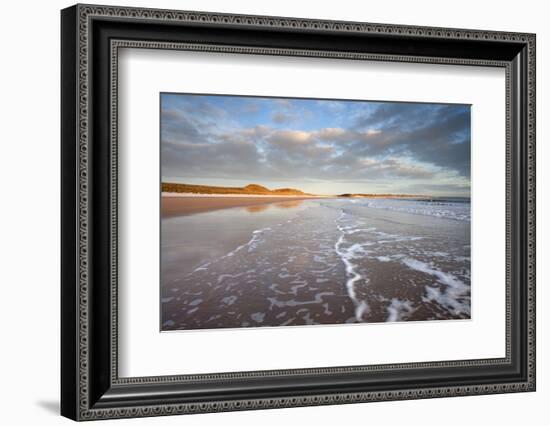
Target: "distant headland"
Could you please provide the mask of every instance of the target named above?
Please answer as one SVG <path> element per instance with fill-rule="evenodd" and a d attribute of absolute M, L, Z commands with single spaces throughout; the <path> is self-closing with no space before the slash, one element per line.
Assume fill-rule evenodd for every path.
<path fill-rule="evenodd" d="M 250 184 L 243 187 L 226 187 L 218 186 L 194 185 L 179 183 L 168 183 L 162 182 L 162 193 L 199 194 L 216 194 L 239 195 L 255 195 L 278 196 L 311 196 L 314 194 L 308 194 L 298 189 L 290 188 L 269 189 L 261 185 L 255 184 Z"/>

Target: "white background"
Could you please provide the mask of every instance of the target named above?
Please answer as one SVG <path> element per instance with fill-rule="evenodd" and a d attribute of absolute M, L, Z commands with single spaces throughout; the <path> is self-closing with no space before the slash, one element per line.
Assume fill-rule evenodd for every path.
<path fill-rule="evenodd" d="M 496 358 L 505 356 L 505 136 L 505 74 L 502 68 L 331 60 L 311 58 L 228 55 L 214 53 L 124 49 L 119 55 L 119 148 L 120 222 L 119 245 L 119 374 L 124 377 L 337 366 L 443 360 Z M 250 95 L 400 100 L 471 104 L 472 126 L 472 320 L 295 327 L 288 327 L 158 333 L 159 281 L 158 249 L 159 233 L 158 184 L 159 168 L 158 113 L 159 93 L 166 91 Z M 486 164 L 494 164 L 494 173 L 485 173 Z M 225 348 L 223 358 L 215 348 Z M 319 83 L 331 80 L 329 85 Z"/>
<path fill-rule="evenodd" d="M 0 224 L 0 265 L 2 344 L 0 363 L 2 424 L 69 424 L 68 420 L 58 417 L 59 367 L 59 9 L 72 3 L 53 0 L 48 2 L 11 2 L 3 5 L 2 56 L 0 99 L 2 109 L 0 169 L 1 192 L 3 199 Z M 135 1 L 106 1 L 102 3 L 143 6 L 378 22 L 537 32 L 538 156 L 538 310 L 538 391 L 534 393 L 307 408 L 148 419 L 118 420 L 119 424 L 258 425 L 300 424 L 315 421 L 318 426 L 360 422 L 374 424 L 441 425 L 469 425 L 489 421 L 494 425 L 545 424 L 550 396 L 549 344 L 550 340 L 550 312 L 545 307 L 550 301 L 550 294 L 546 285 L 550 278 L 550 236 L 549 231 L 550 203 L 547 189 L 550 184 L 550 169 L 545 165 L 550 159 L 549 126 L 544 118 L 550 114 L 547 77 L 550 73 L 550 34 L 543 2 L 537 0 L 484 2 L 465 0 L 444 5 L 439 1 L 395 1 L 363 3 L 352 0 L 320 1 L 271 0 L 259 2 L 241 0 Z M 110 421 L 101 424 L 118 424 Z"/>

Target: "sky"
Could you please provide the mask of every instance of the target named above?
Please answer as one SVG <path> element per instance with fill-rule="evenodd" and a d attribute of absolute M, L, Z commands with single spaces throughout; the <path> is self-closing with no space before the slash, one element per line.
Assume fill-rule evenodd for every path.
<path fill-rule="evenodd" d="M 366 193 L 383 193 L 443 196 L 470 196 L 470 105 L 279 98 L 178 94 L 162 93 L 160 101 L 161 137 L 161 172 L 163 182 L 173 182 L 221 186 L 243 186 L 253 183 L 272 188 L 290 187 L 317 194 Z"/>

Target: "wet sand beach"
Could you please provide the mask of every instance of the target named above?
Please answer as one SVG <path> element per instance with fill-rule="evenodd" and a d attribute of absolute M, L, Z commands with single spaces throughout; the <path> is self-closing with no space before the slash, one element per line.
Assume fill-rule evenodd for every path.
<path fill-rule="evenodd" d="M 300 196 L 265 196 L 261 195 L 257 196 L 205 196 L 187 195 L 165 196 L 163 195 L 161 199 L 161 214 L 163 218 L 168 217 L 181 216 L 212 211 L 225 209 L 235 207 L 243 207 L 265 205 L 286 201 L 293 201 L 322 198 L 324 197 Z"/>
<path fill-rule="evenodd" d="M 220 205 L 219 197 L 202 197 L 200 214 L 192 205 L 199 201 L 179 197 L 177 214 L 163 216 L 161 240 L 161 329 L 165 331 L 195 329 L 397 321 L 414 321 L 470 318 L 470 236 L 469 205 L 433 204 L 412 200 L 296 199 L 283 201 L 278 197 L 270 203 L 264 199 L 233 197 Z"/>

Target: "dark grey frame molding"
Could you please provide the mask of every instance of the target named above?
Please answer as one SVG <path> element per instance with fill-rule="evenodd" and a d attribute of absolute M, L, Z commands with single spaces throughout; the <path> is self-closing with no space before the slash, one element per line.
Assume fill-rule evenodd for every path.
<path fill-rule="evenodd" d="M 62 221 L 61 344 L 61 414 L 75 420 L 85 420 L 255 409 L 529 391 L 535 391 L 535 35 L 532 34 L 239 15 L 87 5 L 76 5 L 61 12 L 61 100 Z M 194 375 L 120 378 L 118 374 L 117 277 L 117 175 L 118 51 L 122 48 L 170 49 L 270 55 L 304 56 L 353 60 L 387 61 L 503 67 L 506 72 L 506 250 L 506 354 L 505 358 L 400 364 L 352 366 Z"/>

